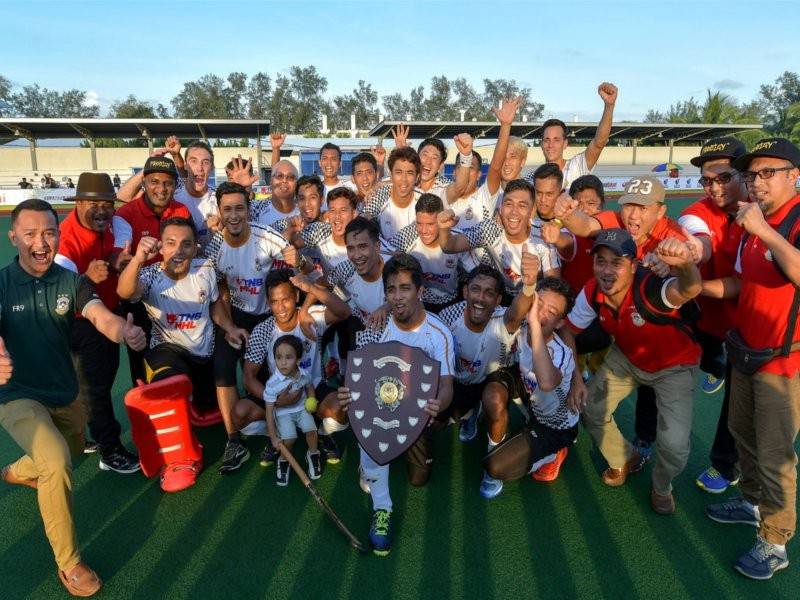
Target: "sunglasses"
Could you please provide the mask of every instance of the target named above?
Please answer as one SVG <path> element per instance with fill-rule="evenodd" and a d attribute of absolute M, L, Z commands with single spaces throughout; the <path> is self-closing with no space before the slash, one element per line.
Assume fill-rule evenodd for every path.
<path fill-rule="evenodd" d="M 702 187 L 711 187 L 715 183 L 722 185 L 728 184 L 736 175 L 736 172 L 724 172 L 714 178 L 705 176 L 700 177 L 698 181 Z"/>
<path fill-rule="evenodd" d="M 742 173 L 742 175 L 746 183 L 753 183 L 758 175 L 759 179 L 766 180 L 772 178 L 777 172 L 786 171 L 791 171 L 797 167 L 792 166 L 780 168 L 765 168 L 758 171 L 746 171 Z"/>

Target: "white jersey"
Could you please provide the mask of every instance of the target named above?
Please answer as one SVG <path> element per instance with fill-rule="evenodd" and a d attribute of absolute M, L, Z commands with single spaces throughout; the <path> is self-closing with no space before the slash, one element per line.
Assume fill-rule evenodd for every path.
<path fill-rule="evenodd" d="M 327 210 L 327 196 L 330 191 L 339 187 L 344 187 L 349 189 L 355 192 L 358 192 L 358 189 L 356 185 L 352 180 L 348 179 L 342 179 L 340 178 L 337 183 L 329 186 L 329 185 L 323 183 L 324 187 L 323 204 L 322 210 L 324 211 Z"/>
<path fill-rule="evenodd" d="M 325 273 L 329 273 L 337 266 L 347 260 L 347 255 L 346 246 L 336 244 L 333 238 L 331 224 L 321 221 L 315 221 L 305 226 L 299 235 L 303 241 L 305 248 L 316 250 L 319 256 L 322 267 Z"/>
<path fill-rule="evenodd" d="M 272 229 L 251 223 L 249 237 L 241 246 L 233 247 L 226 242 L 222 232 L 218 232 L 210 239 L 205 252 L 206 256 L 212 263 L 220 279 L 224 278 L 228 286 L 231 297 L 231 305 L 249 314 L 262 315 L 270 311 L 263 286 L 267 274 L 272 268 L 275 259 L 280 257 L 282 251 L 288 244 L 282 236 Z"/>
<path fill-rule="evenodd" d="M 420 195 L 419 191 L 415 190 L 412 199 L 407 206 L 402 208 L 395 205 L 391 197 L 392 185 L 387 185 L 376 190 L 364 207 L 363 216 L 370 219 L 377 219 L 383 240 L 388 242 L 392 237 L 404 227 L 415 222 L 416 213 L 415 206 Z"/>
<path fill-rule="evenodd" d="M 540 274 L 560 267 L 560 260 L 553 248 L 532 232 L 526 241 L 518 243 L 511 242 L 507 237 L 503 228 L 492 219 L 483 221 L 476 226 L 463 232 L 469 241 L 471 248 L 483 247 L 504 276 L 507 292 L 516 295 L 521 288 L 521 257 L 523 244 L 527 251 L 538 256 L 540 264 Z"/>
<path fill-rule="evenodd" d="M 250 206 L 250 221 L 265 226 L 272 226 L 275 222 L 295 216 L 299 214 L 299 208 L 295 205 L 291 211 L 287 213 L 278 210 L 270 200 L 262 200 L 260 201 L 251 201 Z"/>
<path fill-rule="evenodd" d="M 458 382 L 467 385 L 483 383 L 487 376 L 499 369 L 513 365 L 517 332 L 509 333 L 504 321 L 504 316 L 508 308 L 497 307 L 482 332 L 474 332 L 465 323 L 466 300 L 443 309 L 439 316 L 450 329 L 455 341 L 456 369 L 456 378 Z"/>
<path fill-rule="evenodd" d="M 436 175 L 436 177 L 432 186 L 427 192 L 419 187 L 415 187 L 415 189 L 419 194 L 430 193 L 439 197 L 443 202 L 446 207 L 447 203 L 447 187 L 454 181 L 440 173 Z"/>
<path fill-rule="evenodd" d="M 467 229 L 476 225 L 482 221 L 491 218 L 494 211 L 495 199 L 502 190 L 498 187 L 497 192 L 493 195 L 490 194 L 486 183 L 484 183 L 469 196 L 465 198 L 461 198 L 450 204 L 444 203 L 445 207 L 453 211 L 458 219 L 458 228 L 463 229 Z"/>
<path fill-rule="evenodd" d="M 580 177 L 591 173 L 586 160 L 585 150 L 580 153 L 565 161 L 564 169 L 562 169 L 563 177 L 562 189 L 568 191 L 572 183 Z M 534 186 L 535 182 L 533 175 L 534 171 L 530 171 L 523 178 Z"/>
<path fill-rule="evenodd" d="M 385 298 L 382 277 L 378 277 L 375 281 L 369 282 L 363 279 L 356 271 L 354 266 L 350 261 L 346 260 L 333 269 L 329 275 L 328 280 L 335 293 L 350 306 L 352 314 L 362 320 L 385 303 Z M 384 263 L 388 260 L 389 256 L 382 256 Z"/>
<path fill-rule="evenodd" d="M 198 233 L 198 242 L 201 248 L 205 248 L 211 236 L 206 220 L 210 216 L 214 215 L 218 216 L 219 212 L 214 190 L 210 186 L 200 198 L 190 195 L 186 188 L 184 187 L 174 191 L 174 199 L 187 207 L 191 215 Z"/>
<path fill-rule="evenodd" d="M 299 363 L 299 367 L 309 374 L 312 382 L 315 387 L 322 379 L 321 350 L 318 343 L 327 327 L 325 319 L 325 307 L 320 305 L 313 305 L 307 310 L 314 321 L 314 327 L 317 338 L 316 340 L 309 340 L 304 334 L 298 321 L 294 328 L 288 331 L 281 330 L 275 321 L 274 316 L 268 318 L 254 328 L 248 339 L 244 360 L 261 366 L 266 359 L 270 374 L 278 373 L 275 362 L 274 353 L 274 345 L 277 340 L 284 335 L 294 335 L 303 343 L 303 354 Z"/>
<path fill-rule="evenodd" d="M 423 301 L 438 304 L 444 304 L 455 299 L 458 292 L 458 264 L 464 264 L 464 260 L 467 253 L 444 253 L 437 241 L 434 247 L 427 247 L 419 237 L 415 222 L 402 229 L 389 240 L 388 244 L 395 251 L 409 253 L 419 260 L 421 265 L 424 289 L 423 294 Z"/>
<path fill-rule="evenodd" d="M 269 378 L 265 385 L 263 399 L 266 404 L 276 404 L 278 396 L 288 387 L 292 391 L 303 390 L 298 401 L 294 404 L 283 407 L 276 407 L 274 412 L 275 416 L 282 416 L 288 414 L 293 414 L 305 410 L 305 405 L 306 395 L 304 390 L 305 386 L 311 383 L 309 375 L 300 367 L 295 376 L 287 376 L 276 370 Z"/>
<path fill-rule="evenodd" d="M 140 298 L 153 325 L 150 343 L 150 349 L 162 343 L 172 343 L 187 349 L 193 356 L 206 357 L 212 355 L 214 347 L 214 326 L 210 314 L 210 305 L 218 299 L 217 279 L 212 263 L 204 259 L 192 259 L 188 274 L 176 282 L 165 274 L 160 263 L 156 263 L 143 268 L 139 274 Z"/>
<path fill-rule="evenodd" d="M 378 343 L 394 341 L 400 342 L 410 346 L 419 348 L 432 359 L 439 361 L 440 365 L 440 376 L 455 376 L 454 362 L 455 358 L 453 338 L 449 329 L 437 316 L 426 312 L 426 317 L 421 324 L 412 330 L 406 330 L 397 326 L 393 316 L 390 316 L 386 325 L 383 329 L 367 329 L 356 333 L 356 347 L 360 348 L 370 343 Z"/>
<path fill-rule="evenodd" d="M 567 397 L 569 393 L 575 365 L 573 354 L 569 347 L 554 333 L 552 338 L 547 344 L 548 351 L 554 365 L 562 374 L 562 380 L 555 389 L 549 392 L 540 392 L 533 368 L 533 357 L 532 350 L 528 341 L 528 330 L 527 323 L 523 323 L 519 336 L 519 361 L 522 380 L 530 399 L 530 407 L 533 415 L 538 422 L 551 428 L 560 430 L 567 429 L 576 425 L 579 419 L 579 414 L 570 412 L 567 406 Z"/>

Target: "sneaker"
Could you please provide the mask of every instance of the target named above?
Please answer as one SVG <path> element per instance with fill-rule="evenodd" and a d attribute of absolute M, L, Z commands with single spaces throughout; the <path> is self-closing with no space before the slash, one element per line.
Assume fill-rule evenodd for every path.
<path fill-rule="evenodd" d="M 101 452 L 101 456 L 99 462 L 99 468 L 106 471 L 110 470 L 122 474 L 128 474 L 136 472 L 140 470 L 140 464 L 138 456 L 128 451 L 127 449 L 120 445 L 108 451 Z"/>
<path fill-rule="evenodd" d="M 701 385 L 702 391 L 707 394 L 714 394 L 720 390 L 724 386 L 725 378 L 719 379 L 712 375 L 707 374 L 703 381 Z"/>
<path fill-rule="evenodd" d="M 226 444 L 221 465 L 219 469 L 220 474 L 230 473 L 239 469 L 250 457 L 250 453 L 246 446 L 239 440 L 231 440 L 229 439 Z"/>
<path fill-rule="evenodd" d="M 319 479 L 321 475 L 321 457 L 319 452 L 312 453 L 309 451 L 306 455 L 307 462 L 308 466 L 308 474 L 311 480 L 315 480 Z"/>
<path fill-rule="evenodd" d="M 708 505 L 705 511 L 707 516 L 714 521 L 721 523 L 739 523 L 751 525 L 757 527 L 760 525 L 760 516 L 757 505 L 756 507 L 741 497 L 732 498 L 725 502 L 721 503 Z"/>
<path fill-rule="evenodd" d="M 492 499 L 498 496 L 503 491 L 503 481 L 498 479 L 493 478 L 484 472 L 479 491 L 481 496 L 485 499 Z"/>
<path fill-rule="evenodd" d="M 481 409 L 480 411 L 481 404 L 474 408 L 471 415 L 466 419 L 461 419 L 459 425 L 459 439 L 463 444 L 471 441 L 476 437 L 478 428 L 478 420 L 480 416 Z"/>
<path fill-rule="evenodd" d="M 275 463 L 279 455 L 279 451 L 275 449 L 271 442 L 269 436 L 266 441 L 266 444 L 260 456 L 259 464 L 263 467 L 268 467 Z"/>
<path fill-rule="evenodd" d="M 531 477 L 537 481 L 550 482 L 554 481 L 559 475 L 561 466 L 568 453 L 568 448 L 564 447 L 557 452 L 555 459 L 551 462 L 541 466 L 539 469 L 531 473 Z"/>
<path fill-rule="evenodd" d="M 391 547 L 392 526 L 391 521 L 391 512 L 383 509 L 374 511 L 369 532 L 370 541 L 373 547 L 373 553 L 379 556 L 385 556 L 389 554 Z"/>
<path fill-rule="evenodd" d="M 289 462 L 281 458 L 279 458 L 277 462 L 276 475 L 276 484 L 279 486 L 284 487 L 288 485 L 289 477 L 289 471 L 290 467 Z"/>
<path fill-rule="evenodd" d="M 637 452 L 639 459 L 638 463 L 631 465 L 629 472 L 631 473 L 635 473 L 639 471 L 651 460 L 653 452 L 653 443 L 643 441 L 637 438 L 634 438 L 633 445 Z"/>
<path fill-rule="evenodd" d="M 714 494 L 718 494 L 723 492 L 730 486 L 737 485 L 740 479 L 728 480 L 713 467 L 710 467 L 699 475 L 696 481 L 696 485 L 705 491 Z"/>
<path fill-rule="evenodd" d="M 319 440 L 320 450 L 325 456 L 327 464 L 339 464 L 341 457 L 341 453 L 335 441 L 331 435 L 319 435 Z"/>
<path fill-rule="evenodd" d="M 366 494 L 370 494 L 370 486 L 364 475 L 363 468 L 359 465 L 358 471 L 359 473 L 359 486 L 362 491 Z"/>
<path fill-rule="evenodd" d="M 87 438 L 85 441 L 84 454 L 93 454 L 99 451 L 99 445 L 94 441 Z"/>
<path fill-rule="evenodd" d="M 789 564 L 785 549 L 781 550 L 774 544 L 767 542 L 757 535 L 757 540 L 754 546 L 746 553 L 739 557 L 739 558 L 733 567 L 742 574 L 753 579 L 763 580 L 770 579 L 776 571 L 786 568 Z"/>

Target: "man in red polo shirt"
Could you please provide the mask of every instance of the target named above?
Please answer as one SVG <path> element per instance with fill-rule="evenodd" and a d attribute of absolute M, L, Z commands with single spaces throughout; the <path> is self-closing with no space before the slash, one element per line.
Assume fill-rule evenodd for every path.
<path fill-rule="evenodd" d="M 646 385 L 654 388 L 659 414 L 656 439 L 658 449 L 652 476 L 651 507 L 660 514 L 672 514 L 676 508 L 672 494 L 672 481 L 683 469 L 688 459 L 692 417 L 693 392 L 700 350 L 678 309 L 698 295 L 701 289 L 701 278 L 688 243 L 674 238 L 664 239 L 654 250 L 655 254 L 676 273 L 675 277 L 662 278 L 640 267 L 636 256 L 637 248 L 629 233 L 622 229 L 607 229 L 598 234 L 593 248 L 595 278 L 585 285 L 567 319 L 572 330 L 578 332 L 587 327 L 597 318 L 603 329 L 615 339 L 602 366 L 590 383 L 588 392 L 589 400 L 583 411 L 584 424 L 610 466 L 601 477 L 608 486 L 622 485 L 631 469 L 639 463 L 638 453 L 622 435 L 613 417 L 619 403 L 639 386 Z M 578 377 L 572 385 L 584 386 Z M 581 392 L 575 397 L 586 397 Z"/>
<path fill-rule="evenodd" d="M 93 283 L 104 305 L 113 313 L 118 309 L 119 301 L 116 291 L 119 253 L 116 249 L 111 223 L 114 210 L 115 190 L 108 174 L 82 173 L 79 178 L 75 198 L 76 207 L 60 224 L 60 242 L 54 262 L 80 275 L 85 274 Z M 123 446 L 120 439 L 121 427 L 114 414 L 111 392 L 119 365 L 118 345 L 104 336 L 85 318 L 77 317 L 70 331 L 70 347 L 79 383 L 78 399 L 87 408 L 89 416 L 89 431 L 100 452 L 99 468 L 120 473 L 132 473 L 139 470 L 139 458 Z"/>
<path fill-rule="evenodd" d="M 740 248 L 736 267 L 741 276 L 734 330 L 725 341 L 732 367 L 729 427 L 736 441 L 740 460 L 742 497 L 707 507 L 706 512 L 711 519 L 725 523 L 748 523 L 759 527 L 755 545 L 738 559 L 735 568 L 747 577 L 767 580 L 778 570 L 788 566 L 786 546 L 796 530 L 797 457 L 794 444 L 800 425 L 800 328 L 796 328 L 800 293 L 800 199 L 795 187 L 800 173 L 800 149 L 784 138 L 768 138 L 757 143 L 751 152 L 737 159 L 733 166 L 742 173 L 753 202 L 740 204 L 735 221 L 747 231 Z M 762 364 L 753 350 L 769 349 Z"/>
<path fill-rule="evenodd" d="M 747 200 L 748 193 L 744 181 L 731 163 L 746 151 L 742 142 L 732 137 L 713 138 L 703 145 L 698 156 L 691 159 L 693 165 L 701 168 L 700 183 L 706 193 L 705 197 L 685 208 L 677 222 L 702 243 L 703 253 L 700 269 L 704 281 L 733 276 L 736 255 L 743 230 L 735 221 L 738 204 Z M 698 476 L 696 483 L 702 489 L 711 493 L 721 493 L 729 486 L 738 483 L 738 457 L 734 440 L 728 429 L 729 381 L 727 362 L 723 347 L 723 341 L 728 330 L 732 328 L 735 311 L 735 300 L 710 297 L 701 293 L 697 300 L 701 310 L 700 317 L 696 323 L 698 340 L 702 349 L 701 370 L 707 373 L 702 385 L 703 391 L 712 395 L 724 387 L 722 406 L 710 455 L 711 466 Z"/>
<path fill-rule="evenodd" d="M 116 247 L 122 251 L 122 260 L 119 269 L 123 269 L 131 257 L 130 251 L 135 251 L 142 237 L 159 237 L 161 221 L 173 217 L 191 218 L 191 214 L 186 206 L 174 200 L 173 195 L 176 185 L 177 173 L 174 161 L 162 156 L 152 156 L 147 159 L 143 171 L 143 183 L 144 193 L 120 208 L 113 217 L 113 227 Z M 124 302 L 122 307 L 123 311 L 133 313 L 134 323 L 145 331 L 149 342 L 150 322 L 141 304 Z M 132 381 L 146 380 L 143 362 L 144 352 L 135 352 L 128 348 L 128 354 Z M 148 261 L 148 264 L 161 261 L 161 254 Z"/>

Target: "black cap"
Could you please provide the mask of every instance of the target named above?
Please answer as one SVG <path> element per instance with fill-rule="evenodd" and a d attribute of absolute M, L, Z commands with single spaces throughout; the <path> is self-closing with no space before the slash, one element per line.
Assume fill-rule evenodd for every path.
<path fill-rule="evenodd" d="M 732 161 L 744 155 L 746 151 L 744 144 L 739 140 L 733 137 L 726 136 L 724 137 L 719 137 L 708 140 L 701 148 L 699 156 L 693 158 L 689 161 L 693 165 L 699 167 L 706 161 L 726 158 Z"/>
<path fill-rule="evenodd" d="M 143 173 L 145 175 L 156 172 L 164 173 L 177 178 L 177 171 L 174 162 L 169 158 L 161 156 L 150 156 L 147 160 L 144 166 Z"/>
<path fill-rule="evenodd" d="M 740 171 L 745 171 L 753 159 L 759 157 L 770 157 L 782 159 L 789 161 L 795 167 L 800 166 L 800 149 L 787 139 L 779 137 L 761 139 L 753 148 L 751 152 L 745 154 L 734 161 L 734 167 Z"/>
<path fill-rule="evenodd" d="M 637 257 L 637 246 L 627 230 L 618 228 L 604 229 L 599 232 L 592 247 L 592 254 L 596 253 L 601 247 L 606 247 L 612 250 L 616 255 L 633 259 Z"/>

